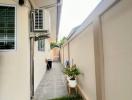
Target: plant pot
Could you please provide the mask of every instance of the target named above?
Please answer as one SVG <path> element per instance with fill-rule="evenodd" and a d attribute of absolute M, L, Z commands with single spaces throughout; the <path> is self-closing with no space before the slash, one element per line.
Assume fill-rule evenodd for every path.
<path fill-rule="evenodd" d="M 66 78 L 69 83 L 70 78 L 67 74 Z"/>
<path fill-rule="evenodd" d="M 69 80 L 69 86 L 73 88 L 75 88 L 77 84 L 77 81 L 75 80 Z"/>

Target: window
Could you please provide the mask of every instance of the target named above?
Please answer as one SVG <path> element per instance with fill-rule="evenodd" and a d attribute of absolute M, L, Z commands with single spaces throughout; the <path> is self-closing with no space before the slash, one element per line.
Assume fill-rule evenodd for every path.
<path fill-rule="evenodd" d="M 34 9 L 34 31 L 40 31 L 44 30 L 43 27 L 44 29 L 43 24 L 43 16 L 44 18 L 43 14 L 43 10 L 41 9 Z"/>
<path fill-rule="evenodd" d="M 42 40 L 38 40 L 38 51 L 44 51 L 45 49 L 45 40 L 44 39 Z"/>
<path fill-rule="evenodd" d="M 15 49 L 15 7 L 11 6 L 1 6 L 0 4 L 0 50 L 4 50 Z"/>

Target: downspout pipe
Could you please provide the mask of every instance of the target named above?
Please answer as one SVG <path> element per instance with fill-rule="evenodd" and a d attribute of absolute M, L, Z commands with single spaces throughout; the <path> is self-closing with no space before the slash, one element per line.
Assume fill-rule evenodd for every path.
<path fill-rule="evenodd" d="M 30 100 L 33 100 L 34 96 L 34 41 L 35 41 L 34 37 L 30 37 Z M 31 25 L 30 29 L 31 33 L 33 29 L 33 23 L 32 25 L 33 21 L 32 16 L 33 18 L 32 13 L 31 11 L 30 18 L 30 27 Z M 32 3 L 31 0 L 28 0 L 31 6 L 31 10 L 34 8 Z"/>
<path fill-rule="evenodd" d="M 28 0 L 31 6 L 31 10 L 32 9 L 34 8 L 32 3 L 31 0 Z"/>

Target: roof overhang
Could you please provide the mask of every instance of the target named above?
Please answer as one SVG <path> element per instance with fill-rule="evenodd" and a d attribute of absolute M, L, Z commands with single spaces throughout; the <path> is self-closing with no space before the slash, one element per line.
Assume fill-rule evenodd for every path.
<path fill-rule="evenodd" d="M 56 36 L 56 42 L 58 39 L 58 37 L 60 25 L 61 14 L 62 4 L 62 0 L 57 0 L 58 4 L 60 3 L 59 7 L 58 5 L 57 8 L 57 25 L 56 34 L 57 38 Z"/>
<path fill-rule="evenodd" d="M 59 31 L 60 22 L 60 18 L 62 5 L 62 0 L 29 0 L 31 4 L 33 7 L 34 8 L 40 8 L 44 9 L 49 10 L 51 17 L 51 31 L 49 31 L 51 35 L 50 37 L 55 39 L 52 40 L 57 40 L 58 35 Z"/>

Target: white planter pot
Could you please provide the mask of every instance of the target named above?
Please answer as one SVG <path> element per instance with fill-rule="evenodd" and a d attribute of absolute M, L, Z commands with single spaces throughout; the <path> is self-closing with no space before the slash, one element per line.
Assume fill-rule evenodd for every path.
<path fill-rule="evenodd" d="M 75 80 L 69 80 L 69 86 L 73 88 L 75 88 L 77 84 L 77 81 Z"/>
<path fill-rule="evenodd" d="M 70 79 L 70 78 L 68 75 L 67 78 L 66 76 L 68 83 Z"/>

